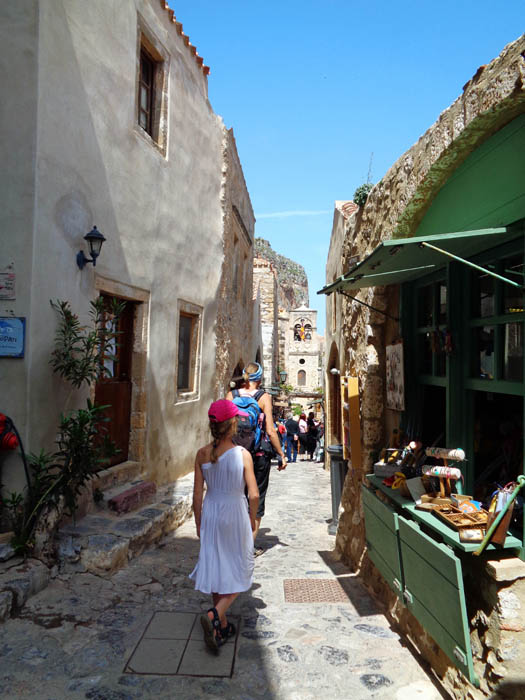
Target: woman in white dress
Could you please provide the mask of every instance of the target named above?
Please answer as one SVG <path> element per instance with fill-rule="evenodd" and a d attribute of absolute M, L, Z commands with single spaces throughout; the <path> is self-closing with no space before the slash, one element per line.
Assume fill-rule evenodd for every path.
<path fill-rule="evenodd" d="M 236 446 L 231 439 L 237 430 L 237 415 L 247 415 L 231 401 L 222 399 L 211 404 L 208 413 L 213 442 L 199 449 L 196 456 L 193 504 L 197 535 L 200 539 L 200 550 L 198 562 L 190 576 L 195 582 L 195 589 L 212 595 L 214 605 L 201 618 L 205 642 L 210 649 L 217 651 L 236 631 L 234 625 L 227 622 L 226 613 L 239 593 L 247 590 L 252 586 L 253 564 L 253 533 L 255 529 L 259 495 L 250 453 L 240 446 Z M 203 493 L 204 481 L 207 487 L 206 496 L 203 504 Z M 248 494 L 248 503 L 245 496 L 246 487 Z"/>

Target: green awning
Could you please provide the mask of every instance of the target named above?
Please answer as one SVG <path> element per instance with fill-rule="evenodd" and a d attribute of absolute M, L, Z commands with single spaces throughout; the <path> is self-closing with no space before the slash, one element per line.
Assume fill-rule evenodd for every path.
<path fill-rule="evenodd" d="M 338 289 L 359 289 L 368 287 L 395 284 L 411 281 L 445 267 L 450 257 L 472 266 L 465 258 L 469 258 L 484 251 L 512 240 L 523 234 L 515 229 L 503 227 L 403 239 L 396 239 L 384 241 L 366 258 L 338 279 L 317 292 L 320 294 L 329 294 Z M 500 277 L 498 278 L 517 286 L 515 282 Z M 494 275 L 491 271 L 484 270 L 489 274 Z"/>

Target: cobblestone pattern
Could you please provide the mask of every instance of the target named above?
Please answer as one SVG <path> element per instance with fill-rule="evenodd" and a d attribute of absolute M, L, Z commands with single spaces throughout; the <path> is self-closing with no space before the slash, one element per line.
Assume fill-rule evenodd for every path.
<path fill-rule="evenodd" d="M 232 679 L 142 676 L 122 672 L 155 611 L 197 611 L 209 608 L 209 597 L 196 592 L 188 576 L 198 556 L 198 541 L 191 520 L 163 540 L 160 547 L 148 550 L 112 577 L 103 577 L 88 573 L 60 573 L 45 590 L 28 600 L 20 615 L 0 627 L 0 697 L 33 700 L 81 700 L 85 698 L 101 700 L 231 698 L 235 700 L 317 700 L 321 696 L 336 700 L 416 700 L 439 700 L 440 695 L 414 657 L 402 643 L 359 580 L 332 557 L 334 538 L 326 534 L 331 512 L 329 475 L 317 463 L 297 463 L 280 473 L 273 469 L 259 543 L 267 552 L 257 558 L 253 589 L 237 598 L 231 612 L 241 618 L 237 655 Z M 337 578 L 348 593 L 346 603 L 303 605 L 284 603 L 283 580 L 287 578 Z"/>

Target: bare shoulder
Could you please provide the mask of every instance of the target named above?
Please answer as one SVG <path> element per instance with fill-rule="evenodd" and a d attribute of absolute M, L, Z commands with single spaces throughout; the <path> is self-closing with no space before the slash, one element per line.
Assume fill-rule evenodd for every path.
<path fill-rule="evenodd" d="M 196 454 L 196 462 L 201 465 L 206 463 L 206 462 L 210 461 L 211 455 L 212 443 L 204 446 L 199 449 Z"/>
<path fill-rule="evenodd" d="M 253 460 L 251 455 L 249 451 L 243 447 L 241 445 L 241 452 L 243 460 L 244 465 L 253 465 Z"/>
<path fill-rule="evenodd" d="M 261 408 L 272 408 L 272 401 L 271 396 L 267 393 L 265 392 L 260 398 L 258 402 Z"/>

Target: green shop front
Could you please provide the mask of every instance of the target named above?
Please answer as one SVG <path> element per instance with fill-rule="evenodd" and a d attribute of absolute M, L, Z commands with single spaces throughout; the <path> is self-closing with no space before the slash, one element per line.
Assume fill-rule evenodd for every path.
<path fill-rule="evenodd" d="M 467 460 L 453 464 L 463 470 L 462 491 L 486 503 L 497 484 L 501 486 L 524 474 L 525 365 L 524 350 L 525 298 L 525 116 L 521 116 L 493 135 L 464 161 L 438 192 L 413 236 L 385 241 L 338 280 L 324 288 L 323 293 L 341 293 L 354 299 L 360 289 L 379 286 L 399 285 L 399 332 L 403 343 L 405 395 L 405 411 L 399 414 L 399 425 L 412 439 L 420 439 L 424 444 L 464 449 Z M 479 683 L 474 667 L 469 621 L 475 606 L 476 577 L 484 560 L 517 557 L 525 561 L 525 522 L 520 499 L 503 545 L 489 544 L 480 556 L 474 554 L 480 545 L 461 541 L 456 531 L 430 513 L 416 509 L 415 503 L 370 473 L 362 488 L 368 556 L 394 592 L 446 655 L 475 686 Z"/>

